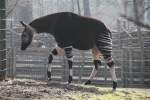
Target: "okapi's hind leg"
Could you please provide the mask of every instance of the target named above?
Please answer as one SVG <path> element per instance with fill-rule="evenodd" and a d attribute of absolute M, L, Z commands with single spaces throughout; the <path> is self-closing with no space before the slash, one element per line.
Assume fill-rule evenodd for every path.
<path fill-rule="evenodd" d="M 70 47 L 66 47 L 64 48 L 65 54 L 67 58 L 69 69 L 69 73 L 68 84 L 71 83 L 72 79 L 73 80 L 72 76 L 73 78 L 73 72 L 72 68 L 73 62 L 73 57 L 72 50 L 72 46 L 68 46 Z"/>
<path fill-rule="evenodd" d="M 85 83 L 85 85 L 91 84 L 91 80 L 94 78 L 98 71 L 98 66 L 101 65 L 101 60 L 100 60 L 102 56 L 101 54 L 95 46 L 94 48 L 92 48 L 93 59 L 95 60 L 93 60 L 94 66 L 89 78 Z"/>
<path fill-rule="evenodd" d="M 113 84 L 113 90 L 116 90 L 117 86 L 117 79 L 115 71 L 115 65 L 113 60 L 111 56 L 110 55 L 108 56 L 104 56 L 104 58 L 106 61 L 106 62 L 109 67 L 110 73 L 112 78 Z"/>

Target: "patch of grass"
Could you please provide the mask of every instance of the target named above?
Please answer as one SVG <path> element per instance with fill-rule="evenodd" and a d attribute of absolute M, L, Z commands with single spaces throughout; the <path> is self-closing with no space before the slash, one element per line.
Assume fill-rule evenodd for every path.
<path fill-rule="evenodd" d="M 98 87 L 90 86 L 86 87 L 88 86 L 82 86 L 88 88 L 93 88 L 91 89 L 95 88 L 97 90 L 94 90 L 98 92 L 94 93 L 96 92 L 91 93 L 93 92 L 85 92 L 87 91 L 83 92 L 82 91 L 80 92 L 81 91 L 75 92 L 73 92 L 72 94 L 68 94 L 66 95 L 72 99 L 67 99 L 70 100 L 150 100 L 150 96 L 148 91 L 141 90 L 143 91 L 140 90 L 142 89 L 127 89 L 121 88 L 114 92 L 111 91 L 111 88 L 106 88 Z"/>

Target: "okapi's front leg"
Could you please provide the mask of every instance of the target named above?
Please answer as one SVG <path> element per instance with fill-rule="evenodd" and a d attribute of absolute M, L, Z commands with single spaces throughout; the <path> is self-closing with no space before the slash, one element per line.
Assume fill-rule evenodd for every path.
<path fill-rule="evenodd" d="M 54 48 L 48 58 L 48 68 L 47 72 L 48 80 L 51 80 L 51 69 L 50 64 L 51 64 L 53 60 L 53 56 L 62 55 L 64 55 L 64 50 L 61 48 L 58 47 Z"/>
<path fill-rule="evenodd" d="M 93 57 L 94 61 L 93 59 L 94 66 L 89 78 L 88 81 L 85 82 L 85 85 L 91 84 L 91 80 L 94 78 L 98 71 L 98 66 L 101 65 L 101 61 L 100 60 L 102 55 L 100 53 L 97 49 L 98 48 L 93 48 L 92 51 Z"/>
<path fill-rule="evenodd" d="M 65 52 L 65 54 L 67 58 L 69 69 L 69 76 L 68 83 L 71 83 L 73 75 L 72 64 L 73 66 L 73 60 L 72 47 L 71 46 L 69 47 L 64 48 Z"/>
<path fill-rule="evenodd" d="M 48 65 L 47 74 L 48 80 L 51 80 L 51 68 L 50 64 L 52 63 L 53 59 L 53 55 L 58 55 L 57 49 L 55 47 L 55 50 L 54 48 L 48 58 Z"/>

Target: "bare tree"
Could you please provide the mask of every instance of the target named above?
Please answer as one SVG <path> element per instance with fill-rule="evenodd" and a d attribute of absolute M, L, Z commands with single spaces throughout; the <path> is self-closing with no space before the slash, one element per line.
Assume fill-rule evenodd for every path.
<path fill-rule="evenodd" d="M 139 26 L 145 28 L 150 29 L 150 25 L 140 21 L 136 20 L 135 19 L 135 18 L 127 16 L 128 15 L 121 14 L 120 16 L 128 20 L 129 21 L 130 21 Z"/>
<path fill-rule="evenodd" d="M 96 8 L 99 7 L 102 1 L 98 0 L 96 0 Z"/>
<path fill-rule="evenodd" d="M 19 1 L 20 0 L 16 0 L 14 5 L 12 5 L 12 0 L 11 2 L 11 6 L 10 4 L 11 8 L 7 10 L 9 11 L 7 12 L 6 15 L 7 18 L 13 11 L 16 7 Z M 14 2 L 14 1 L 13 0 L 13 2 Z"/>
<path fill-rule="evenodd" d="M 71 10 L 73 13 L 75 11 L 74 6 L 74 0 L 71 0 L 72 7 Z"/>
<path fill-rule="evenodd" d="M 84 16 L 91 16 L 90 9 L 89 0 L 83 0 L 83 4 L 84 12 Z"/>
<path fill-rule="evenodd" d="M 77 4 L 78 10 L 78 14 L 81 15 L 81 11 L 80 4 L 79 0 L 77 0 Z"/>
<path fill-rule="evenodd" d="M 145 23 L 144 22 L 144 15 L 150 8 L 150 7 L 143 8 L 145 7 L 145 5 L 144 0 L 134 0 L 132 1 L 133 3 L 133 7 L 134 5 L 133 9 L 134 7 L 133 12 L 136 12 L 133 14 L 135 14 L 133 18 L 133 16 L 129 16 L 127 13 L 127 10 L 128 6 L 127 8 L 128 2 L 127 0 L 124 0 L 125 12 L 125 14 L 121 14 L 120 16 L 126 19 L 127 19 L 127 20 L 132 22 L 138 26 L 145 28 L 150 29 L 150 25 Z"/>
<path fill-rule="evenodd" d="M 26 0 L 25 2 L 25 0 L 21 0 L 18 5 L 16 11 L 16 17 L 20 20 L 22 20 L 28 23 L 32 20 L 32 4 L 30 0 Z M 42 8 L 41 7 L 41 9 L 42 9 Z"/>

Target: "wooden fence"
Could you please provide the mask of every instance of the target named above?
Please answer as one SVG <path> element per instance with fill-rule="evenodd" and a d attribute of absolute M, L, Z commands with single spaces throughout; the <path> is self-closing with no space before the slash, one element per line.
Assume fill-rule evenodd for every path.
<path fill-rule="evenodd" d="M 115 32 L 117 33 L 113 33 L 113 56 L 116 63 L 116 71 L 118 79 L 119 86 L 126 87 L 150 87 L 150 36 L 148 32 L 143 34 L 144 41 L 143 46 L 144 44 L 144 55 L 145 59 L 141 60 L 139 54 L 141 51 L 138 44 L 138 38 L 135 36 L 136 32 L 135 33 L 131 33 L 133 37 L 132 38 L 125 36 L 124 37 L 124 33 L 119 33 Z M 15 77 L 22 78 L 26 78 L 42 80 L 46 80 L 47 78 L 47 73 L 46 75 L 48 63 L 47 57 L 48 59 L 49 51 L 53 48 L 49 47 L 50 48 L 33 47 L 33 43 L 26 51 L 20 51 L 20 36 L 18 32 L 17 34 L 12 37 L 11 38 L 16 41 L 13 41 L 14 47 L 12 51 L 15 51 L 15 54 L 13 54 L 13 59 L 14 57 L 13 64 L 13 73 L 12 71 L 12 67 L 9 67 L 11 71 L 8 72 L 11 73 L 15 74 Z M 72 82 L 77 82 L 81 83 L 87 80 L 92 70 L 93 66 L 91 53 L 88 51 L 83 52 L 83 51 L 74 50 L 74 56 L 75 54 L 73 69 L 73 73 L 74 73 L 73 77 L 74 81 Z M 66 62 L 65 57 L 55 57 L 53 62 L 51 66 L 52 68 L 52 80 L 61 81 L 67 81 L 68 77 L 68 67 Z M 98 73 L 94 79 L 92 83 L 101 85 L 108 86 L 111 84 L 111 78 L 109 72 L 109 70 L 103 60 L 102 66 L 99 67 L 99 69 Z M 40 37 L 40 39 L 44 39 L 46 41 L 52 41 L 52 38 L 47 38 L 47 36 L 42 36 L 44 37 Z M 142 60 L 143 62 L 144 60 L 144 66 L 140 66 Z M 8 34 L 7 36 L 10 38 Z"/>

